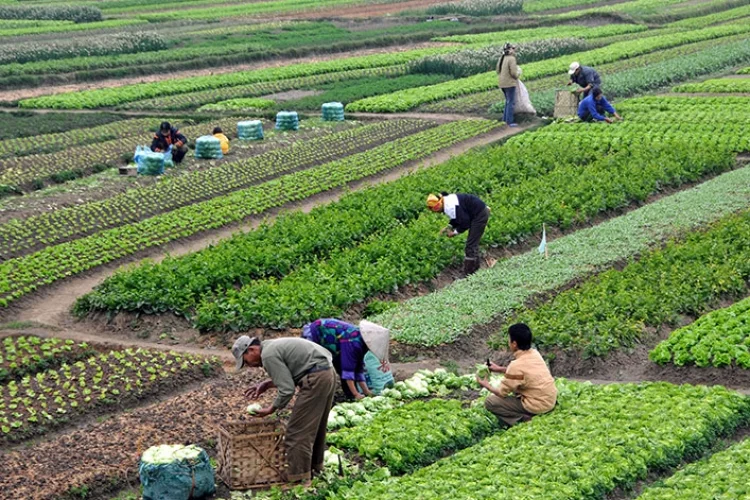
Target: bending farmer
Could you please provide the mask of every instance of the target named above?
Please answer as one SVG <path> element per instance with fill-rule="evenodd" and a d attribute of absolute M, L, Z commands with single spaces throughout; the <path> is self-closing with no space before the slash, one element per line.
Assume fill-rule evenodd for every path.
<path fill-rule="evenodd" d="M 492 392 L 485 401 L 485 408 L 510 427 L 521 421 L 527 421 L 536 415 L 546 413 L 554 409 L 556 404 L 557 392 L 553 377 L 538 351 L 532 348 L 532 333 L 527 325 L 519 323 L 509 327 L 509 347 L 515 359 L 506 368 L 490 362 L 490 371 L 505 374 L 499 389 L 492 387 L 488 380 L 477 378 L 478 384 Z"/>
<path fill-rule="evenodd" d="M 289 466 L 287 479 L 291 482 L 303 482 L 311 479 L 311 473 L 318 473 L 323 470 L 327 422 L 335 390 L 335 378 L 330 353 L 319 345 L 300 338 L 283 338 L 261 342 L 256 338 L 241 336 L 235 342 L 232 349 L 238 371 L 244 366 L 263 367 L 271 378 L 248 389 L 245 394 L 251 398 L 257 398 L 270 388 L 278 388 L 278 394 L 272 405 L 257 411 L 256 416 L 264 417 L 287 406 L 295 393 L 295 387 L 300 387 L 288 425 L 285 438 Z"/>
<path fill-rule="evenodd" d="M 489 220 L 490 210 L 482 200 L 475 195 L 467 194 L 453 194 L 443 193 L 439 195 L 430 194 L 427 199 L 427 207 L 434 212 L 444 212 L 450 219 L 449 226 L 441 230 L 441 234 L 446 234 L 449 238 L 469 230 L 465 248 L 464 272 L 467 276 L 477 271 L 480 266 L 479 244 Z"/>
<path fill-rule="evenodd" d="M 498 76 L 498 84 L 505 97 L 505 104 L 503 116 L 503 121 L 511 127 L 516 127 L 517 125 L 514 121 L 514 109 L 518 82 L 521 74 L 521 69 L 517 66 L 516 55 L 516 47 L 509 43 L 506 43 L 503 48 L 503 55 L 499 58 L 496 69 Z"/>
<path fill-rule="evenodd" d="M 380 361 L 382 367 L 387 369 L 390 334 L 389 330 L 378 325 L 365 320 L 361 321 L 359 327 L 340 320 L 327 318 L 317 320 L 304 326 L 302 337 L 324 347 L 332 354 L 332 360 L 334 368 L 340 377 L 342 388 L 347 399 L 360 399 L 364 397 L 373 395 L 366 383 L 364 358 L 368 351 L 372 352 Z M 360 387 L 362 394 L 355 388 L 355 382 Z"/>
<path fill-rule="evenodd" d="M 180 163 L 188 152 L 187 139 L 177 128 L 172 127 L 170 123 L 165 121 L 161 123 L 159 132 L 154 135 L 151 147 L 151 150 L 155 152 L 166 152 L 170 145 L 172 146 L 172 158 L 175 163 Z"/>
<path fill-rule="evenodd" d="M 579 118 L 584 121 L 604 121 L 608 123 L 613 123 L 612 119 L 605 116 L 605 112 L 614 115 L 614 118 L 621 119 L 621 117 L 603 95 L 601 89 L 597 88 L 588 96 L 579 103 L 578 112 Z"/>
<path fill-rule="evenodd" d="M 576 93 L 583 93 L 584 97 L 588 96 L 592 90 L 601 87 L 601 80 L 599 75 L 592 67 L 586 66 L 582 66 L 577 62 L 572 62 L 568 72 L 571 78 L 567 85 L 575 83 L 581 87 L 575 90 Z"/>

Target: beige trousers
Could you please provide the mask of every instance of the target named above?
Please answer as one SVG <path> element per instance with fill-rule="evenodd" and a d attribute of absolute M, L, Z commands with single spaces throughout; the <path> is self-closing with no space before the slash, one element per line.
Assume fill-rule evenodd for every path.
<path fill-rule="evenodd" d="M 485 408 L 489 411 L 494 414 L 508 426 L 512 426 L 522 421 L 529 421 L 535 414 L 527 411 L 523 406 L 520 398 L 513 396 L 507 396 L 503 398 L 491 393 L 485 400 Z"/>
<path fill-rule="evenodd" d="M 336 385 L 335 370 L 331 369 L 312 373 L 303 377 L 298 386 L 297 398 L 287 428 L 285 442 L 287 450 L 288 470 L 288 481 L 293 482 L 305 481 L 311 478 L 311 471 L 319 471 L 323 469 L 326 440 L 327 421 L 332 405 Z"/>

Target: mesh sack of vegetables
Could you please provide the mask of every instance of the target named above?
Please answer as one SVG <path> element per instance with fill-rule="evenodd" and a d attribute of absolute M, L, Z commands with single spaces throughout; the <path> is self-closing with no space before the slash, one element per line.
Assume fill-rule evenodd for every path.
<path fill-rule="evenodd" d="M 140 479 L 143 489 L 143 500 L 187 500 L 213 494 L 216 490 L 214 471 L 210 463 L 207 453 L 201 448 L 194 445 L 158 445 L 150 448 L 142 455 L 139 468 Z"/>
<path fill-rule="evenodd" d="M 299 130 L 299 118 L 297 112 L 291 111 L 293 112 L 282 111 L 277 113 L 276 118 L 276 124 L 275 128 L 278 130 Z"/>
<path fill-rule="evenodd" d="M 220 159 L 224 157 L 221 149 L 221 144 L 218 138 L 211 136 L 202 136 L 196 139 L 195 154 L 195 158 L 208 159 Z"/>
<path fill-rule="evenodd" d="M 145 151 L 140 154 L 137 159 L 137 172 L 141 175 L 159 175 L 163 174 L 165 166 L 165 157 L 164 153 Z"/>
<path fill-rule="evenodd" d="M 322 104 L 322 117 L 324 121 L 344 121 L 344 107 L 342 103 L 336 102 L 330 102 Z"/>
<path fill-rule="evenodd" d="M 251 120 L 249 121 L 242 121 L 237 123 L 238 138 L 242 140 L 259 140 L 264 139 L 262 122 L 259 120 Z"/>

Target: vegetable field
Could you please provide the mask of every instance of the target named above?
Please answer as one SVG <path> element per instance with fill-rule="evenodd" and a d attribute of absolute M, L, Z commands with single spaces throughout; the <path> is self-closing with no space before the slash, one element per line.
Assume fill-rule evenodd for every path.
<path fill-rule="evenodd" d="M 224 460 L 216 429 L 232 421 L 251 421 L 276 398 L 275 387 L 252 401 L 244 393 L 267 376 L 262 367 L 237 369 L 230 349 L 239 334 L 269 339 L 300 336 L 304 325 L 320 318 L 338 318 L 356 325 L 364 318 L 390 329 L 389 364 L 381 363 L 373 383 L 390 367 L 394 379 L 376 395 L 349 401 L 338 386 L 327 422 L 325 469 L 308 484 L 250 492 L 233 491 L 217 476 L 215 500 L 514 499 L 746 499 L 750 405 L 750 5 L 744 0 L 165 0 L 157 4 L 143 0 L 0 0 L 0 392 L 0 499 L 137 500 L 145 495 L 138 468 L 144 451 L 187 449 L 217 466 Z M 552 410 L 508 428 L 492 411 L 504 377 L 489 362 L 506 367 L 516 356 L 509 344 L 509 325 L 527 323 L 536 348 L 554 376 L 558 402 Z M 449 218 L 426 207 L 428 193 L 476 194 L 491 210 L 480 243 L 480 270 L 465 274 L 467 234 L 446 232 Z M 573 61 L 597 71 L 603 94 L 618 112 L 610 122 L 584 121 L 558 103 L 579 88 L 567 72 Z M 509 42 L 530 100 L 504 123 L 505 97 L 495 68 Z M 150 146 L 164 121 L 185 136 L 184 158 L 165 162 Z M 267 418 L 288 422 L 293 405 Z M 228 149 L 210 137 L 216 129 L 228 139 Z M 179 147 L 182 137 L 156 139 Z"/>

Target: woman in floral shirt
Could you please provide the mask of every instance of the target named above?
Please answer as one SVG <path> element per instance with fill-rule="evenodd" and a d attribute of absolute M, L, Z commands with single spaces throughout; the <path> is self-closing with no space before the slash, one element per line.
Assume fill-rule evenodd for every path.
<path fill-rule="evenodd" d="M 343 391 L 347 398 L 361 399 L 365 396 L 373 396 L 366 383 L 364 357 L 370 349 L 383 363 L 388 363 L 388 346 L 390 335 L 388 330 L 376 324 L 363 320 L 359 327 L 337 319 L 326 318 L 315 321 L 304 326 L 302 337 L 322 346 L 332 353 L 334 368 L 340 377 Z M 355 383 L 360 387 L 361 393 L 355 388 Z"/>

